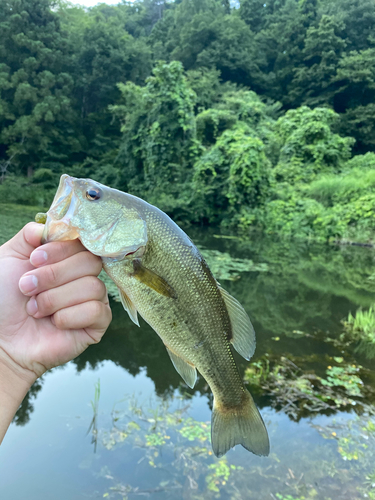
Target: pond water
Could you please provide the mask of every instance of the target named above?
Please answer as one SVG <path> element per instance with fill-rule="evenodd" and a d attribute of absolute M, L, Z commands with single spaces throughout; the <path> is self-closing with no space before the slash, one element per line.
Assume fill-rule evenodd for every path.
<path fill-rule="evenodd" d="M 200 377 L 194 390 L 188 388 L 175 371 L 159 338 L 142 319 L 139 328 L 132 323 L 119 302 L 112 299 L 113 321 L 102 341 L 65 366 L 50 371 L 33 387 L 19 410 L 0 449 L 0 497 L 9 500 L 58 500 L 90 498 L 131 499 L 146 496 L 151 499 L 314 499 L 375 499 L 375 376 L 374 359 L 368 349 L 339 340 L 344 328 L 342 321 L 360 308 L 367 309 L 375 302 L 374 250 L 351 246 L 343 247 L 281 241 L 251 237 L 244 239 L 218 234 L 214 231 L 187 228 L 187 232 L 201 249 L 220 283 L 242 303 L 252 319 L 257 335 L 257 350 L 250 363 L 236 356 L 239 371 L 245 375 L 269 432 L 272 449 L 269 458 L 257 457 L 238 446 L 219 460 L 212 455 L 209 434 L 212 397 L 205 380 Z M 3 242 L 34 214 L 34 209 L 18 208 L 17 216 L 10 220 L 14 210 L 4 208 L 8 220 L 0 236 Z M 260 371 L 268 369 L 269 376 L 260 376 Z"/>

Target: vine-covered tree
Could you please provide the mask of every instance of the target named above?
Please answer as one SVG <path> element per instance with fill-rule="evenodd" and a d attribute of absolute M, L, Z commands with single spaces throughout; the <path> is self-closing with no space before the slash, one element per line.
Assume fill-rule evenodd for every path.
<path fill-rule="evenodd" d="M 161 62 L 154 68 L 152 76 L 147 79 L 145 88 L 138 86 L 133 83 L 119 84 L 123 103 L 111 107 L 112 112 L 122 121 L 122 136 L 119 156 L 117 162 L 121 169 L 122 181 L 121 185 L 136 194 L 144 193 L 150 201 L 160 204 L 160 196 L 164 192 L 166 204 L 168 196 L 175 198 L 183 197 L 182 186 L 188 184 L 192 176 L 192 166 L 195 157 L 199 152 L 199 145 L 196 139 L 194 108 L 196 96 L 185 77 L 181 63 L 176 61 L 169 64 Z M 179 202 L 171 200 L 172 205 Z"/>
<path fill-rule="evenodd" d="M 375 226 L 373 183 L 375 140 L 375 7 L 374 0 L 141 0 L 85 8 L 64 0 L 3 0 L 0 5 L 0 201 L 46 203 L 60 173 L 94 178 L 148 199 L 184 222 L 211 223 L 247 227 L 251 225 L 286 234 L 317 234 L 330 238 L 350 233 L 352 225 L 370 232 Z M 362 179 L 366 179 L 368 192 L 364 191 Z"/>

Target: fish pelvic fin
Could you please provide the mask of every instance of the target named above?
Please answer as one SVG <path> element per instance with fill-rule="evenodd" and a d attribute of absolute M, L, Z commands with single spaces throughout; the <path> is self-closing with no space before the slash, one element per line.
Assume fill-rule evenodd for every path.
<path fill-rule="evenodd" d="M 230 320 L 232 329 L 232 337 L 230 341 L 238 353 L 247 360 L 250 360 L 254 353 L 256 344 L 255 332 L 251 322 L 246 312 L 240 303 L 219 285 L 219 290 L 226 305 Z"/>
<path fill-rule="evenodd" d="M 268 456 L 270 449 L 268 434 L 262 418 L 249 392 L 244 390 L 243 402 L 241 406 L 233 408 L 228 408 L 214 400 L 214 405 L 212 414 L 211 431 L 211 441 L 214 454 L 218 457 L 222 456 L 230 449 L 236 445 L 240 444 L 249 451 L 257 455 Z"/>
<path fill-rule="evenodd" d="M 195 366 L 190 363 L 186 361 L 176 354 L 166 345 L 166 349 L 177 372 L 178 372 L 185 382 L 190 388 L 194 388 L 195 382 L 196 384 L 197 374 Z"/>
<path fill-rule="evenodd" d="M 134 271 L 131 275 L 138 280 L 154 290 L 158 293 L 164 296 L 176 299 L 177 297 L 176 293 L 172 286 L 170 286 L 168 282 L 161 277 L 152 271 L 143 266 L 140 259 L 133 259 L 133 267 Z"/>
<path fill-rule="evenodd" d="M 124 292 L 118 287 L 119 294 L 120 300 L 125 310 L 128 312 L 129 316 L 134 323 L 138 326 L 140 326 L 139 323 L 137 314 L 137 310 L 133 303 L 130 299 L 125 292 Z"/>

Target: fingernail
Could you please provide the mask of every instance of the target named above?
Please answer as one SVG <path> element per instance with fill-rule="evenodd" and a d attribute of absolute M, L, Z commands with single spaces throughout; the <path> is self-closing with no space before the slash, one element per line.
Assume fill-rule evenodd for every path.
<path fill-rule="evenodd" d="M 36 276 L 32 275 L 27 275 L 29 276 L 22 276 L 19 282 L 19 287 L 22 293 L 27 294 L 28 294 L 35 290 L 38 284 L 38 281 Z"/>
<path fill-rule="evenodd" d="M 41 249 L 35 249 L 30 256 L 30 260 L 31 264 L 35 266 L 39 266 L 45 264 L 48 258 L 47 252 Z"/>
<path fill-rule="evenodd" d="M 38 307 L 36 299 L 33 296 L 28 302 L 26 306 L 26 311 L 29 315 L 33 316 L 38 311 Z"/>

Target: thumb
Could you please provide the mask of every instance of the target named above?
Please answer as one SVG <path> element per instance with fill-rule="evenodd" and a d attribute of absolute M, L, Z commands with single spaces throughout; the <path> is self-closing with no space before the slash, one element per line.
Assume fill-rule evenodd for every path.
<path fill-rule="evenodd" d="M 4 244 L 4 250 L 13 252 L 17 253 L 21 257 L 28 259 L 32 251 L 37 247 L 41 245 L 41 241 L 44 225 L 42 224 L 38 224 L 34 222 L 30 222 L 23 227 L 11 240 Z"/>

